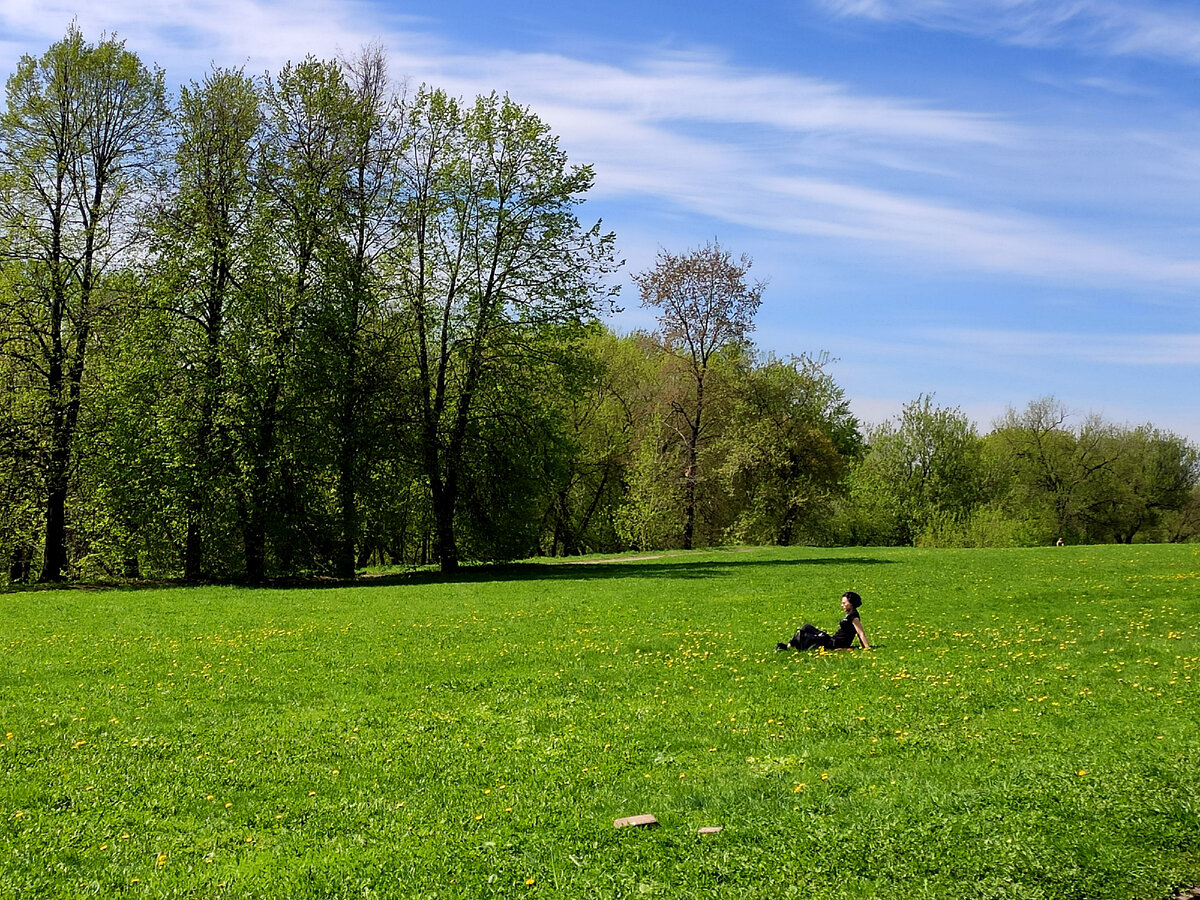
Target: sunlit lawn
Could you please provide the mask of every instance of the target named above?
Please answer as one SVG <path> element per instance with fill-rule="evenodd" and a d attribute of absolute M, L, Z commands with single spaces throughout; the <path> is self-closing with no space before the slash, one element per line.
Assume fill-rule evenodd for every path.
<path fill-rule="evenodd" d="M 83 590 L 0 594 L 0 897 L 605 897 L 1168 898 L 1176 888 L 1200 881 L 1200 546 L 983 551 L 763 550 L 667 555 L 657 559 L 526 566 L 468 574 L 455 582 L 395 577 L 351 588 Z M 858 589 L 872 652 L 776 653 L 773 647 L 807 619 L 831 629 L 839 617 L 838 596 Z M 656 829 L 613 829 L 613 819 L 644 812 L 659 818 Z"/>

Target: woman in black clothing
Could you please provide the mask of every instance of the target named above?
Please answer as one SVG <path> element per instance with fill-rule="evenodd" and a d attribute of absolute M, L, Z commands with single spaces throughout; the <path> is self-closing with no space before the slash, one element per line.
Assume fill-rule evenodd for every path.
<path fill-rule="evenodd" d="M 851 648 L 856 636 L 863 649 L 870 649 L 858 612 L 863 600 L 856 592 L 848 591 L 841 598 L 841 604 L 845 614 L 836 632 L 832 635 L 810 624 L 806 624 L 796 632 L 790 642 L 777 644 L 777 651 L 787 650 L 791 647 L 801 651 L 821 647 L 828 649 L 846 649 Z"/>

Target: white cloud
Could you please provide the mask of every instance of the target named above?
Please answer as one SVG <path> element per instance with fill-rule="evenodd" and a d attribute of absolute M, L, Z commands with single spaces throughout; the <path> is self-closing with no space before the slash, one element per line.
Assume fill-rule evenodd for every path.
<path fill-rule="evenodd" d="M 0 32 L 9 35 L 9 46 L 37 54 L 52 42 L 61 38 L 70 22 L 75 19 L 89 41 L 113 32 L 145 60 L 166 67 L 169 76 L 183 80 L 202 75 L 211 63 L 227 66 L 245 65 L 250 72 L 272 69 L 310 53 L 331 58 L 340 50 L 351 51 L 388 30 L 406 42 L 410 34 L 397 29 L 398 24 L 414 30 L 420 23 L 416 20 L 382 16 L 381 7 L 362 0 L 144 0 L 120 0 L 82 5 L 75 0 L 4 0 L 0 7 Z"/>
<path fill-rule="evenodd" d="M 820 5 L 837 15 L 864 18 L 882 22 L 903 22 L 927 28 L 951 30 L 1013 44 L 1040 47 L 1068 45 L 1096 53 L 1157 58 L 1193 65 L 1200 64 L 1200 15 L 1191 10 L 1128 0 L 971 0 L 818 0 Z"/>
<path fill-rule="evenodd" d="M 923 333 L 927 339 L 940 345 L 954 348 L 959 353 L 980 358 L 1048 358 L 1105 365 L 1148 367 L 1166 366 L 1200 368 L 1200 334 L 1106 334 L 974 329 L 935 329 Z"/>
<path fill-rule="evenodd" d="M 932 268 L 1004 273 L 1062 282 L 1192 290 L 1200 287 L 1200 260 L 1161 249 L 1140 250 L 1115 226 L 1087 225 L 1021 212 L 1022 198 L 1036 204 L 1043 173 L 1014 169 L 990 176 L 1004 186 L 1005 208 L 974 193 L 998 156 L 1041 162 L 1037 148 L 1061 143 L 1061 136 L 969 110 L 943 109 L 912 99 L 868 95 L 815 77 L 735 66 L 710 51 L 653 53 L 623 65 L 588 62 L 556 54 L 466 53 L 437 38 L 429 22 L 382 18 L 379 7 L 356 1 L 146 0 L 135 5 L 95 4 L 78 18 L 87 36 L 115 30 L 145 59 L 159 61 L 177 80 L 198 76 L 214 61 L 259 71 L 311 52 L 326 58 L 380 36 L 390 49 L 393 71 L 465 95 L 499 89 L 530 105 L 551 124 L 574 160 L 592 162 L 597 170 L 596 198 L 628 199 L 783 236 L 814 236 L 852 242 L 854 254 L 866 248 Z M 1082 23 L 1099 33 L 1111 7 L 1100 0 L 1067 2 L 922 0 L 826 0 L 837 12 L 966 29 L 997 28 L 1011 36 L 1051 35 Z M 37 52 L 61 35 L 73 12 L 64 0 L 8 0 L 0 8 L 0 26 Z"/>

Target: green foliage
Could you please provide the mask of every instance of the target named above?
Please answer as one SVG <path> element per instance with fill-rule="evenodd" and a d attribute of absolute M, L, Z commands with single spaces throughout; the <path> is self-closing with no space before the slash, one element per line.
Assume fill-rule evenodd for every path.
<path fill-rule="evenodd" d="M 559 369 L 565 375 L 562 385 L 549 396 L 543 391 L 536 392 L 557 409 L 564 447 L 555 478 L 546 495 L 541 551 L 551 556 L 608 551 L 629 545 L 617 535 L 615 515 L 628 490 L 627 479 L 631 464 L 630 449 L 636 429 L 649 406 L 641 395 L 653 380 L 653 364 L 641 341 L 620 337 L 595 324 L 579 340 L 570 365 Z"/>
<path fill-rule="evenodd" d="M 1173 542 L 1200 541 L 1200 484 L 1196 484 L 1179 509 L 1169 511 L 1164 514 L 1162 531 L 1164 539 Z"/>
<path fill-rule="evenodd" d="M 703 520 L 701 485 L 710 470 L 705 450 L 720 431 L 712 426 L 723 417 L 711 407 L 721 400 L 720 375 L 709 370 L 719 365 L 723 357 L 735 357 L 747 348 L 765 285 L 747 279 L 753 261 L 745 253 L 736 258 L 714 241 L 697 249 L 678 254 L 660 250 L 654 267 L 634 276 L 640 290 L 642 305 L 657 308 L 660 331 L 656 336 L 664 350 L 680 362 L 682 389 L 670 400 L 671 424 L 683 446 L 681 474 L 683 490 L 681 542 L 684 549 L 692 549 L 696 538 L 698 514 Z"/>
<path fill-rule="evenodd" d="M 151 225 L 155 251 L 154 271 L 148 280 L 157 305 L 172 316 L 173 336 L 160 350 L 176 369 L 175 389 L 184 400 L 172 422 L 177 433 L 178 465 L 185 476 L 177 485 L 181 527 L 184 531 L 183 572 L 187 578 L 226 577 L 245 571 L 242 549 L 231 540 L 238 527 L 237 505 L 244 492 L 238 479 L 235 452 L 233 402 L 237 389 L 233 376 L 239 371 L 234 359 L 238 328 L 248 327 L 248 286 L 261 274 L 266 247 L 262 197 L 258 187 L 258 153 L 263 140 L 260 85 L 239 70 L 214 68 L 201 82 L 183 86 L 175 114 L 176 140 L 172 178 Z"/>
<path fill-rule="evenodd" d="M 45 581 L 63 580 L 71 563 L 68 499 L 73 487 L 77 438 L 88 417 L 88 364 L 96 330 L 110 312 L 105 280 L 128 252 L 127 244 L 134 229 L 133 210 L 159 162 L 166 112 L 163 72 L 149 70 L 114 37 L 88 45 L 75 25 L 41 57 L 23 56 L 7 84 L 7 105 L 0 119 L 0 244 L 5 269 L 0 297 L 0 349 L 21 371 L 21 381 L 33 389 L 37 407 L 23 424 L 38 474 L 44 549 L 40 578 Z"/>
<path fill-rule="evenodd" d="M 538 554 L 543 510 L 553 502 L 553 495 L 567 477 L 574 450 L 564 429 L 565 424 L 555 400 L 568 392 L 563 376 L 573 364 L 566 340 L 559 348 L 545 335 L 526 339 L 531 349 L 541 342 L 543 351 L 529 354 L 525 366 L 508 371 L 489 371 L 491 378 L 482 387 L 466 440 L 463 485 L 455 532 L 466 558 L 486 560 L 509 560 Z"/>
<path fill-rule="evenodd" d="M 680 255 L 665 252 L 634 281 L 660 321 L 658 334 L 617 335 L 598 322 L 614 299 L 615 237 L 578 218 L 595 173 L 570 162 L 546 121 L 497 92 L 465 101 L 431 87 L 395 92 L 378 44 L 337 62 L 309 57 L 260 78 L 222 67 L 182 87 L 174 111 L 167 108 L 163 76 L 110 36 L 90 45 L 75 25 L 43 55 L 18 62 L 0 118 L 0 573 L 10 581 L 182 577 L 190 581 L 251 580 L 316 573 L 351 579 L 363 564 L 457 566 L 460 561 L 745 543 L 961 546 L 1195 540 L 1200 533 L 1198 448 L 1153 426 L 1123 427 L 1092 417 L 1076 425 L 1052 397 L 1010 413 L 983 439 L 962 414 L 921 397 L 864 437 L 822 358 L 760 359 L 749 339 L 764 285 L 749 281 L 750 261 L 712 243 Z"/>
<path fill-rule="evenodd" d="M 977 896 L 1026 900 L 1067 897 L 1160 898 L 1200 881 L 1200 754 L 1195 547 L 1162 545 L 972 551 L 779 549 L 463 571 L 460 581 L 418 576 L 349 588 L 267 590 L 225 588 L 7 593 L 0 710 L 0 890 L 6 896 L 468 897 L 878 898 Z M 836 597 L 851 585 L 861 593 L 872 652 L 775 653 L 773 643 L 805 619 L 828 625 L 841 616 Z M 613 829 L 615 818 L 649 811 L 661 822 L 655 830 Z"/>
<path fill-rule="evenodd" d="M 1038 543 L 1022 531 L 1021 523 L 1014 520 L 1004 509 L 991 504 L 982 504 L 972 508 L 968 514 L 956 516 L 950 513 L 935 513 L 915 540 L 915 546 L 934 548 L 996 548 L 1026 546 Z"/>
<path fill-rule="evenodd" d="M 515 373 L 540 357 L 542 330 L 577 327 L 593 320 L 609 296 L 601 280 L 614 268 L 613 235 L 580 225 L 575 212 L 594 179 L 590 168 L 570 165 L 547 125 L 526 108 L 493 94 L 466 106 L 437 90 L 421 89 L 409 110 L 409 145 L 401 173 L 411 203 L 396 290 L 408 328 L 408 354 L 415 368 L 418 452 L 429 487 L 436 527 L 436 553 L 444 570 L 454 570 L 459 558 L 455 529 L 467 477 L 468 439 L 487 410 L 486 392 L 504 385 L 501 373 Z"/>
<path fill-rule="evenodd" d="M 827 525 L 835 498 L 840 495 L 849 467 L 862 450 L 857 420 L 851 415 L 845 395 L 824 370 L 824 361 L 801 357 L 785 362 L 772 358 L 745 373 L 727 438 L 728 454 L 723 467 L 738 514 L 730 534 L 737 541 L 753 544 L 825 543 L 828 539 Z"/>
<path fill-rule="evenodd" d="M 1137 538 L 1162 539 L 1165 517 L 1184 508 L 1200 477 L 1196 446 L 1185 440 L 1147 425 L 1135 428 L 1120 427 L 1091 416 L 1072 428 L 1066 409 L 1050 397 L 1031 403 L 1020 415 L 1011 409 L 986 441 L 997 468 L 1009 473 L 997 496 L 1008 505 L 1013 517 L 1025 524 L 1038 543 L 1049 543 L 1060 537 L 1070 540 L 1132 543 Z"/>
<path fill-rule="evenodd" d="M 869 450 L 853 477 L 852 496 L 864 509 L 875 530 L 867 542 L 910 544 L 936 519 L 959 518 L 968 515 L 980 496 L 979 439 L 972 424 L 960 410 L 933 406 L 932 396 L 924 395 L 906 405 L 898 419 L 880 424 L 868 434 Z"/>
<path fill-rule="evenodd" d="M 660 443 L 655 439 L 664 429 L 662 418 L 652 416 L 646 424 L 646 437 L 635 445 L 628 475 L 628 489 L 616 514 L 616 532 L 632 549 L 662 549 L 679 547 L 681 542 L 678 525 L 682 515 L 683 499 L 679 473 L 681 469 L 676 456 L 669 452 L 678 445 Z"/>

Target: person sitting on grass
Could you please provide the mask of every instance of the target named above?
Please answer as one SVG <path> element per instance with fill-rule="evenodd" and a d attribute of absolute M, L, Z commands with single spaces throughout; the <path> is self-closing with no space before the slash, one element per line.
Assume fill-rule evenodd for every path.
<path fill-rule="evenodd" d="M 846 614 L 839 624 L 837 631 L 832 635 L 807 623 L 799 629 L 788 643 L 777 643 L 777 652 L 792 648 L 804 650 L 817 648 L 832 649 L 851 649 L 856 635 L 863 650 L 871 649 L 861 622 L 858 610 L 862 603 L 861 597 L 855 591 L 848 591 L 841 596 L 841 605 Z"/>

